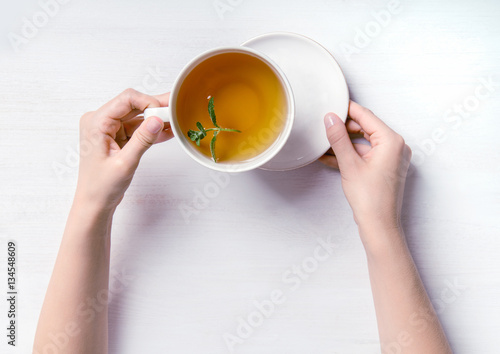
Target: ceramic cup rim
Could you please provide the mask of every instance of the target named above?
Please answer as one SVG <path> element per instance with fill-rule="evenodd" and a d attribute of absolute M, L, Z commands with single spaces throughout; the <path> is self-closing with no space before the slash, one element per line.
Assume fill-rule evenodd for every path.
<path fill-rule="evenodd" d="M 253 49 L 239 46 L 228 46 L 211 49 L 196 56 L 185 66 L 177 77 L 174 83 L 169 100 L 170 120 L 173 132 L 184 151 L 192 158 L 199 163 L 211 169 L 224 172 L 242 172 L 258 168 L 271 160 L 284 146 L 291 132 L 295 115 L 295 109 L 293 93 L 291 86 L 282 70 L 268 57 L 264 54 Z M 273 71 L 280 82 L 285 95 L 287 112 L 285 124 L 282 131 L 273 144 L 262 153 L 249 160 L 235 163 L 216 163 L 212 160 L 204 155 L 195 148 L 190 140 L 181 132 L 177 121 L 176 112 L 176 108 L 177 98 L 181 87 L 186 77 L 191 73 L 193 69 L 206 60 L 214 56 L 225 53 L 243 53 L 254 57 L 262 61 Z"/>

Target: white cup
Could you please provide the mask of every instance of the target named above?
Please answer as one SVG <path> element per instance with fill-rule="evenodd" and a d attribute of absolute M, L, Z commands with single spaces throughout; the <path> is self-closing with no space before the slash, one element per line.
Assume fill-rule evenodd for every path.
<path fill-rule="evenodd" d="M 283 72 L 273 61 L 263 54 L 250 48 L 240 47 L 222 47 L 216 49 L 210 50 L 197 56 L 184 67 L 174 84 L 171 93 L 169 103 L 169 107 L 153 108 L 149 108 L 145 110 L 144 115 L 145 119 L 152 116 L 156 116 L 160 118 L 165 122 L 170 122 L 172 130 L 178 141 L 187 154 L 199 163 L 214 170 L 225 172 L 241 172 L 251 170 L 259 167 L 270 161 L 282 148 L 285 144 L 289 136 L 292 129 L 295 113 L 295 109 L 293 95 L 291 87 Z M 267 65 L 274 72 L 280 83 L 284 92 L 286 111 L 283 127 L 275 141 L 264 151 L 252 159 L 232 163 L 215 162 L 209 157 L 200 152 L 195 145 L 180 128 L 176 111 L 177 98 L 181 87 L 184 81 L 191 71 L 204 61 L 212 57 L 224 53 L 242 53 L 256 58 Z"/>

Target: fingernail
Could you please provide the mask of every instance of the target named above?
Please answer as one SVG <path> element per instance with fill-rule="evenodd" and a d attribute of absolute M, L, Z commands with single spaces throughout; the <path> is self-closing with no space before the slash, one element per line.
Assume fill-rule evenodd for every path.
<path fill-rule="evenodd" d="M 327 129 L 334 125 L 336 121 L 336 115 L 333 113 L 329 113 L 325 116 L 324 121 L 325 125 L 326 129 Z"/>
<path fill-rule="evenodd" d="M 161 122 L 160 123 L 159 118 L 153 117 L 151 117 L 148 121 L 146 125 L 147 130 L 151 133 L 153 134 L 157 134 L 163 127 L 163 122 Z"/>

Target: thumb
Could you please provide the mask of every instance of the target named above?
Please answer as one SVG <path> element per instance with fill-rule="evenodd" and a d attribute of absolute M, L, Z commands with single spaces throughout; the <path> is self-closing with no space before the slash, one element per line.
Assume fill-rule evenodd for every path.
<path fill-rule="evenodd" d="M 159 118 L 154 116 L 147 119 L 137 128 L 128 142 L 126 143 L 121 152 L 128 161 L 133 164 L 137 164 L 144 153 L 155 143 L 164 127 L 164 122 Z"/>
<path fill-rule="evenodd" d="M 335 113 L 328 113 L 324 118 L 325 127 L 328 140 L 330 143 L 337 159 L 340 169 L 343 167 L 353 163 L 359 156 L 355 150 L 353 145 L 350 139 L 344 123 Z"/>

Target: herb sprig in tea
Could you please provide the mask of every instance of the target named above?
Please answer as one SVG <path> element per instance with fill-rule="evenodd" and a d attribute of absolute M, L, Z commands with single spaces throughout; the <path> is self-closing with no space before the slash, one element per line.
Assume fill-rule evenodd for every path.
<path fill-rule="evenodd" d="M 211 128 L 205 129 L 201 123 L 199 122 L 196 123 L 198 130 L 188 130 L 187 135 L 197 146 L 200 146 L 200 141 L 207 136 L 207 132 L 213 131 L 213 135 L 212 139 L 210 143 L 210 149 L 213 161 L 217 163 L 217 160 L 215 152 L 215 146 L 217 135 L 221 132 L 236 132 L 241 133 L 240 130 L 225 128 L 220 127 L 217 123 L 216 118 L 214 107 L 214 97 L 211 97 L 208 104 L 208 111 L 212 122 L 215 128 Z"/>

